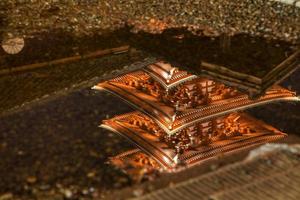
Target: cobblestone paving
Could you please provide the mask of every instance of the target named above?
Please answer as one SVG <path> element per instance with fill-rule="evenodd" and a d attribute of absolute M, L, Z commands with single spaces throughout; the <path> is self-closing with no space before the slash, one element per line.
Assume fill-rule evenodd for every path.
<path fill-rule="evenodd" d="M 131 25 L 135 31 L 142 30 L 155 33 L 167 28 L 182 27 L 187 27 L 193 31 L 204 30 L 205 35 L 217 35 L 221 33 L 232 34 L 241 33 L 285 40 L 290 41 L 297 41 L 299 37 L 300 8 L 296 4 L 287 4 L 271 0 L 212 0 L 208 1 L 196 0 L 171 0 L 167 1 L 153 0 L 133 0 L 129 1 L 109 0 L 100 1 L 90 0 L 46 0 L 42 1 L 30 0 L 10 0 L 10 1 L 0 1 L 0 24 L 3 28 L 1 30 L 4 34 L 23 35 L 31 35 L 37 32 L 45 32 L 51 29 L 60 29 L 75 35 L 88 35 L 97 34 L 109 30 L 115 30 L 126 25 Z"/>

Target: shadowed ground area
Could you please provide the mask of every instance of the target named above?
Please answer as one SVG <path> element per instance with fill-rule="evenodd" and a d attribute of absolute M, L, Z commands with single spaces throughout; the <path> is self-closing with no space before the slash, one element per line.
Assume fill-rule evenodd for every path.
<path fill-rule="evenodd" d="M 279 103 L 277 104 L 272 104 L 264 106 L 263 109 L 261 107 L 257 107 L 250 110 L 250 113 L 254 116 L 262 119 L 266 122 L 281 130 L 283 130 L 287 133 L 295 133 L 299 134 L 300 132 L 299 121 L 300 123 L 300 104 L 298 103 Z M 300 70 L 298 70 L 295 72 L 282 83 L 283 87 L 289 88 L 297 93 L 298 97 L 300 94 Z"/>
<path fill-rule="evenodd" d="M 127 142 L 114 134 L 108 132 L 98 128 L 99 122 L 109 116 L 130 111 L 130 109 L 120 101 L 104 93 L 96 94 L 88 88 L 59 98 L 7 116 L 0 119 L 0 169 L 0 193 L 10 192 L 24 196 L 38 195 L 38 190 L 51 190 L 54 188 L 59 190 L 72 191 L 73 195 L 77 193 L 82 193 L 84 189 L 89 190 L 92 188 L 103 191 L 118 188 L 125 184 L 130 185 L 129 179 L 117 171 L 105 164 L 108 156 L 124 150 L 130 147 Z"/>
<path fill-rule="evenodd" d="M 0 121 L 0 194 L 7 195 L 13 195 L 14 199 L 62 199 L 93 198 L 93 199 L 110 197 L 111 192 L 115 193 L 121 188 L 125 188 L 124 194 L 135 194 L 137 190 L 125 187 L 132 185 L 130 179 L 119 171 L 105 164 L 108 157 L 133 148 L 126 140 L 112 133 L 98 128 L 100 121 L 118 114 L 125 113 L 131 110 L 127 105 L 117 98 L 105 93 L 97 93 L 89 88 L 83 88 L 70 93 L 60 94 L 51 98 L 38 101 L 1 116 Z M 299 105 L 281 103 L 251 110 L 250 112 L 259 118 L 289 133 L 299 133 Z M 199 168 L 173 176 L 164 176 L 153 182 L 145 183 L 151 190 L 169 185 L 170 181 L 182 181 L 194 176 L 198 176 L 215 168 L 218 164 L 197 167 Z M 299 71 L 283 84 L 292 85 L 294 89 L 299 89 L 298 81 Z M 228 162 L 233 162 L 244 154 L 228 159 L 221 159 L 221 166 Z M 295 142 L 295 136 L 291 136 L 291 140 Z M 279 107 L 280 112 L 276 111 Z"/>
<path fill-rule="evenodd" d="M 126 45 L 130 45 L 130 50 L 126 53 L 54 66 L 50 65 L 44 68 L 18 73 L 5 73 L 0 80 L 0 200 L 31 200 L 124 199 L 131 196 L 140 196 L 150 191 L 160 189 L 194 177 L 199 177 L 231 163 L 235 163 L 247 155 L 247 151 L 226 157 L 222 155 L 212 162 L 175 174 L 168 174 L 136 185 L 121 171 L 105 164 L 109 157 L 133 148 L 126 140 L 108 131 L 98 128 L 101 120 L 131 111 L 130 107 L 117 98 L 105 93 L 97 93 L 89 88 L 96 82 L 131 70 L 127 65 L 149 56 L 149 53 L 163 57 L 194 71 L 198 70 L 202 60 L 225 66 L 233 70 L 262 77 L 298 49 L 300 11 L 298 6 L 269 0 L 236 0 L 186 1 L 183 6 L 183 1 L 147 1 L 143 0 L 121 1 L 117 0 L 87 1 L 72 0 L 68 1 L 57 1 L 49 0 L 28 2 L 16 0 L 0 1 L 0 38 L 2 42 L 11 37 L 22 37 L 25 41 L 25 48 L 18 55 L 9 55 L 0 49 L 0 71 L 19 67 L 23 65 L 51 61 L 56 59 L 82 55 L 104 49 Z M 281 103 L 252 109 L 249 112 L 256 117 L 290 134 L 285 143 L 299 143 L 300 105 Z M 297 71 L 282 84 L 300 93 L 300 70 Z M 213 199 L 221 199 L 233 195 L 221 192 Z M 249 175 L 242 168 L 240 177 Z"/>
<path fill-rule="evenodd" d="M 273 144 L 267 144 L 250 152 L 250 154 L 242 161 L 231 164 L 215 171 L 199 177 L 193 178 L 189 180 L 171 187 L 157 191 L 135 199 L 146 200 L 156 199 L 165 200 L 180 200 L 185 198 L 192 200 L 196 199 L 199 200 L 212 200 L 251 199 L 261 199 L 278 200 L 285 199 L 296 200 L 300 198 L 300 178 L 299 174 L 300 170 L 300 158 L 299 160 L 300 150 L 299 145 Z"/>
<path fill-rule="evenodd" d="M 191 33 L 185 29 L 169 29 L 160 34 L 151 34 L 144 32 L 130 35 L 130 40 L 133 45 L 159 56 L 163 56 L 170 61 L 174 61 L 180 64 L 180 67 L 197 74 L 201 73 L 201 63 L 202 61 L 215 64 L 220 66 L 224 66 L 231 70 L 261 78 L 278 65 L 294 52 L 297 48 L 286 42 L 282 41 L 274 41 L 259 37 L 253 37 L 243 34 L 238 34 L 231 37 L 230 47 L 225 53 L 221 47 L 222 41 L 222 37 L 210 37 L 204 36 L 200 37 Z"/>
<path fill-rule="evenodd" d="M 130 70 L 126 65 L 142 60 L 146 55 L 140 51 L 130 50 L 130 52 L 116 55 L 107 55 L 104 57 L 94 59 L 84 60 L 78 62 L 46 67 L 16 74 L 9 74 L 5 76 L 0 76 L 0 113 L 34 100 L 64 89 L 69 89 L 86 81 L 95 78 L 104 76 L 110 74 L 113 76 L 121 70 Z"/>

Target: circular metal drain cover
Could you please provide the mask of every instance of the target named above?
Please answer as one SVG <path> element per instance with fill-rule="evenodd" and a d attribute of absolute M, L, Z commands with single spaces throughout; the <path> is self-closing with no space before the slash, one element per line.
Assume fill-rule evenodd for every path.
<path fill-rule="evenodd" d="M 23 38 L 17 37 L 15 38 L 10 38 L 3 41 L 2 42 L 2 47 L 5 52 L 9 54 L 17 54 L 22 51 L 22 50 L 24 47 L 25 42 Z"/>

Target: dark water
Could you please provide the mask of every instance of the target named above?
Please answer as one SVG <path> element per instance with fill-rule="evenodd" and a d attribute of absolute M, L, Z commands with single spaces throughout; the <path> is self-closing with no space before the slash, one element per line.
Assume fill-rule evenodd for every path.
<path fill-rule="evenodd" d="M 129 37 L 132 44 L 156 55 L 164 57 L 179 64 L 179 66 L 195 73 L 201 73 L 201 61 L 223 66 L 235 71 L 244 73 L 259 77 L 263 77 L 267 73 L 295 51 L 295 48 L 286 42 L 280 41 L 272 41 L 259 37 L 254 37 L 244 34 L 240 34 L 230 37 L 230 45 L 225 52 L 222 47 L 223 41 L 222 37 L 213 37 L 197 36 L 184 29 L 169 29 L 160 34 L 155 35 L 141 32 L 137 34 L 133 34 Z"/>
<path fill-rule="evenodd" d="M 130 111 L 129 107 L 116 98 L 104 93 L 97 94 L 89 89 L 83 89 L 83 90 L 66 95 L 53 100 L 44 102 L 19 112 L 0 118 L 0 175 L 1 179 L 0 184 L 0 193 L 11 192 L 15 194 L 23 195 L 36 196 L 35 192 L 44 191 L 41 188 L 47 187 L 47 191 L 63 189 L 71 189 L 75 196 L 80 195 L 85 188 L 94 188 L 99 192 L 115 189 L 126 186 L 131 185 L 130 179 L 122 173 L 109 165 L 105 164 L 109 156 L 113 156 L 127 149 L 134 148 L 121 137 L 97 127 L 102 120 L 116 115 Z M 30 177 L 34 177 L 36 181 L 30 181 Z"/>
<path fill-rule="evenodd" d="M 132 34 L 125 29 L 103 38 L 96 37 L 90 38 L 76 38 L 58 33 L 53 35 L 42 35 L 28 40 L 23 51 L 19 55 L 10 56 L 0 51 L 0 69 L 51 60 L 94 51 L 100 49 L 115 47 L 126 44 L 142 49 L 147 52 L 132 52 L 57 66 L 49 66 L 45 68 L 16 74 L 10 74 L 0 77 L 0 114 L 0 147 L 0 198 L 2 193 L 12 193 L 25 199 L 46 199 L 45 195 L 58 195 L 56 199 L 63 199 L 67 191 L 72 191 L 72 199 L 85 198 L 101 198 L 108 191 L 116 191 L 132 184 L 129 178 L 119 171 L 105 164 L 108 157 L 124 151 L 133 147 L 123 139 L 109 132 L 98 128 L 100 121 L 114 115 L 129 112 L 130 108 L 120 100 L 104 93 L 97 94 L 88 88 L 83 88 L 69 93 L 69 87 L 96 77 L 101 77 L 145 57 L 149 53 L 170 59 L 180 64 L 185 63 L 187 68 L 197 71 L 200 60 L 205 60 L 230 67 L 235 70 L 260 76 L 265 74 L 291 53 L 292 49 L 288 44 L 278 41 L 274 42 L 259 38 L 254 38 L 244 35 L 238 35 L 232 38 L 232 50 L 225 54 L 220 51 L 220 38 L 197 37 L 184 30 L 175 29 L 166 31 L 160 35 L 152 35 L 144 33 Z M 299 126 L 300 120 L 300 104 L 280 103 L 248 110 L 253 115 L 288 133 L 300 134 Z M 283 83 L 284 86 L 290 86 L 300 94 L 300 71 L 298 70 Z M 44 98 L 7 114 L 8 110 L 46 95 L 55 98 Z M 54 92 L 63 90 L 68 89 L 57 96 L 53 96 Z"/>
<path fill-rule="evenodd" d="M 280 102 L 282 103 L 277 103 L 251 109 L 250 108 L 250 113 L 256 117 L 260 119 L 287 133 L 291 133 L 295 134 L 300 135 L 300 102 Z M 283 81 L 281 85 L 287 88 L 289 87 L 299 95 L 300 93 L 300 71 L 299 69 L 284 81 Z"/>

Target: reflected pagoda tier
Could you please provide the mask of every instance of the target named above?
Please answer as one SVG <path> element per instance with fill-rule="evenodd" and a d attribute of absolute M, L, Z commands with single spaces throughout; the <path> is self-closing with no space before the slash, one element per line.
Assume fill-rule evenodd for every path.
<path fill-rule="evenodd" d="M 179 70 L 178 68 L 170 66 L 172 65 L 163 61 L 160 61 L 155 63 L 151 64 L 144 68 L 144 71 L 156 81 L 159 82 L 162 87 L 166 90 L 172 89 L 174 87 L 186 81 L 191 80 L 198 77 L 195 75 L 189 74 L 188 72 Z"/>
<path fill-rule="evenodd" d="M 161 171 L 161 167 L 156 161 L 146 154 L 144 153 L 139 149 L 134 149 L 122 153 L 116 156 L 112 157 L 109 158 L 109 163 L 120 169 L 131 177 L 132 180 L 139 183 L 144 179 L 150 179 L 155 176 L 158 175 L 158 172 Z"/>
<path fill-rule="evenodd" d="M 276 101 L 285 100 L 299 100 L 294 93 L 279 86 L 275 86 L 266 92 L 266 94 L 258 99 L 250 100 L 247 95 L 241 93 L 234 89 L 206 78 L 193 76 L 170 67 L 167 63 L 159 63 L 155 65 L 151 64 L 143 70 L 133 72 L 96 85 L 93 89 L 106 90 L 120 97 L 155 120 L 158 125 L 168 134 L 172 134 L 192 124 L 220 116 L 236 111 Z M 159 67 L 161 65 L 164 67 Z"/>
<path fill-rule="evenodd" d="M 171 171 L 177 170 L 181 168 L 188 167 L 214 157 L 220 153 L 225 153 L 239 150 L 283 138 L 285 134 L 243 113 L 233 113 L 227 116 L 195 124 L 179 131 L 172 135 L 166 133 L 150 118 L 138 111 L 118 116 L 103 122 L 102 127 L 118 133 L 125 137 L 135 144 L 156 161 L 164 170 Z"/>
<path fill-rule="evenodd" d="M 143 66 L 144 68 L 98 84 L 93 89 L 108 91 L 118 96 L 139 110 L 131 113 L 118 116 L 103 122 L 102 127 L 120 134 L 135 144 L 141 151 L 137 150 L 126 152 L 111 159 L 111 163 L 125 171 L 135 173 L 134 169 L 141 169 L 145 165 L 146 173 L 161 170 L 169 172 L 177 171 L 216 157 L 221 153 L 226 153 L 238 151 L 282 138 L 285 134 L 243 113 L 237 113 L 237 111 L 260 105 L 282 100 L 299 101 L 295 93 L 278 86 L 274 86 L 258 99 L 249 99 L 247 95 L 233 88 L 204 77 L 196 76 L 180 70 L 163 61 L 157 61 Z"/>

